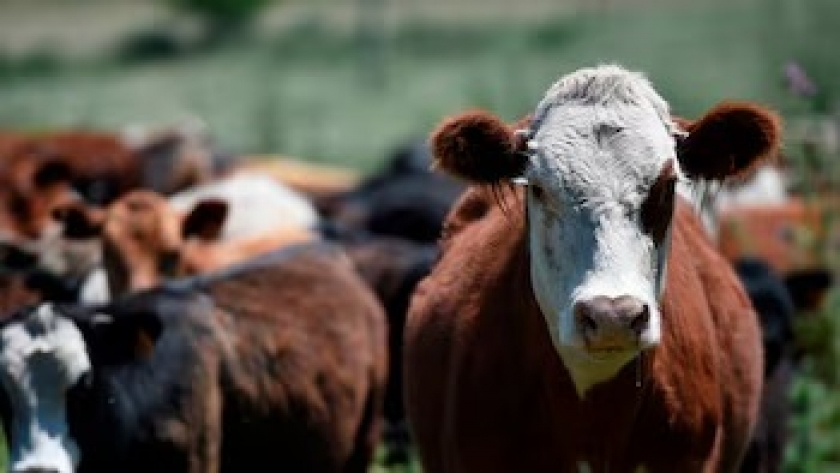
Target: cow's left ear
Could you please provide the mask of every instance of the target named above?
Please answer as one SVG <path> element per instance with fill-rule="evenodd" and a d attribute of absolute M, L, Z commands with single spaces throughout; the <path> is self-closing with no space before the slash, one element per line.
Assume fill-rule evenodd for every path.
<path fill-rule="evenodd" d="M 227 202 L 219 199 L 209 198 L 198 202 L 195 206 L 185 218 L 182 224 L 182 234 L 183 238 L 196 237 L 203 240 L 210 241 L 218 240 L 221 236 L 222 230 L 228 214 L 229 208 Z"/>
<path fill-rule="evenodd" d="M 524 140 L 515 134 L 514 129 L 492 114 L 482 111 L 470 111 L 450 118 L 441 123 L 431 136 L 430 140 L 435 166 L 458 178 L 477 184 L 495 184 L 501 181 L 521 176 L 527 164 L 527 158 L 524 152 Z"/>
<path fill-rule="evenodd" d="M 746 177 L 764 162 L 778 155 L 781 138 L 781 122 L 777 114 L 756 104 L 741 102 L 724 102 L 715 107 L 699 120 L 693 122 L 683 119 L 676 122 L 689 134 L 678 143 L 677 153 L 681 168 L 689 178 L 721 181 L 730 177 Z"/>

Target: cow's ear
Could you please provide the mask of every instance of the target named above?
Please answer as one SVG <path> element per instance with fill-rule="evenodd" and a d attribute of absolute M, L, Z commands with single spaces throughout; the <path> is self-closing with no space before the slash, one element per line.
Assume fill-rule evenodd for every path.
<path fill-rule="evenodd" d="M 50 159 L 38 164 L 33 175 L 33 183 L 36 189 L 44 189 L 55 184 L 70 183 L 72 178 L 72 171 L 69 165 L 63 161 Z"/>
<path fill-rule="evenodd" d="M 211 241 L 218 240 L 221 236 L 223 227 L 227 217 L 229 208 L 227 203 L 219 199 L 210 198 L 199 201 L 185 218 L 182 225 L 182 236 L 185 238 L 196 237 L 203 240 Z"/>
<path fill-rule="evenodd" d="M 86 239 L 95 238 L 101 236 L 105 220 L 105 211 L 101 209 L 86 206 L 79 202 L 78 202 L 55 208 L 52 212 L 52 217 L 62 224 L 62 233 L 65 238 L 72 239 Z"/>
<path fill-rule="evenodd" d="M 827 293 L 831 290 L 834 278 L 832 272 L 824 268 L 811 268 L 807 269 L 796 270 L 786 274 L 784 278 L 786 287 L 792 298 L 797 311 L 814 311 L 819 309 L 822 305 Z"/>
<path fill-rule="evenodd" d="M 527 164 L 527 158 L 524 152 L 524 140 L 515 134 L 513 129 L 498 118 L 486 112 L 480 111 L 470 111 L 444 120 L 431 135 L 430 141 L 435 162 L 435 166 L 456 177 L 476 184 L 494 184 L 504 180 L 521 176 Z"/>
<path fill-rule="evenodd" d="M 725 102 L 718 105 L 697 121 L 680 120 L 677 124 L 689 133 L 679 143 L 677 152 L 681 167 L 687 176 L 692 179 L 713 180 L 720 181 L 730 177 L 742 178 L 747 176 L 764 162 L 778 155 L 781 137 L 781 124 L 778 115 L 765 108 L 755 104 L 739 102 Z"/>

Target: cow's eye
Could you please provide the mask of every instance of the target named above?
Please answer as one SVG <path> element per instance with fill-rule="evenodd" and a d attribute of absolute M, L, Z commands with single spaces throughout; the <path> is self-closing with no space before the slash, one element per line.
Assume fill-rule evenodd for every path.
<path fill-rule="evenodd" d="M 545 192 L 541 187 L 537 185 L 531 184 L 529 188 L 533 194 L 533 195 L 537 200 L 544 201 L 545 199 Z"/>

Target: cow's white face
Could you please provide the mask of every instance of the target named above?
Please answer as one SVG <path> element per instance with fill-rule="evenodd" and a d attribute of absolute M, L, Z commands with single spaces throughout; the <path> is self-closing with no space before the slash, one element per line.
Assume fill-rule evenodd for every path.
<path fill-rule="evenodd" d="M 643 349 L 659 343 L 661 323 L 659 301 L 664 282 L 676 178 L 679 172 L 673 132 L 666 106 L 642 77 L 625 73 L 612 85 L 598 83 L 596 78 L 576 84 L 573 78 L 555 85 L 542 103 L 528 138 L 529 160 L 526 168 L 529 247 L 533 290 L 547 323 L 553 343 L 570 372 L 580 393 L 612 376 Z M 590 95 L 600 87 L 617 96 L 614 100 Z M 574 90 L 582 85 L 587 91 Z"/>
<path fill-rule="evenodd" d="M 58 473 L 72 473 L 80 459 L 79 449 L 69 434 L 66 413 L 65 392 L 90 370 L 91 365 L 81 333 L 71 321 L 57 315 L 49 304 L 44 304 L 24 320 L 10 323 L 0 330 L 0 380 L 11 405 L 13 417 L 10 421 L 10 463 L 12 472 L 39 471 L 54 471 Z"/>

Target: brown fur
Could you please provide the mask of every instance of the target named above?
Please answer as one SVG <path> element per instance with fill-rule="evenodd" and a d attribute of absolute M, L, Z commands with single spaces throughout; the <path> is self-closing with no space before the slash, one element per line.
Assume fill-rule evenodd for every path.
<path fill-rule="evenodd" d="M 527 163 L 522 144 L 509 127 L 495 116 L 483 111 L 471 111 L 446 119 L 431 135 L 431 144 L 436 166 L 456 177 L 475 183 L 492 184 L 504 179 L 520 176 L 523 172 Z"/>
<path fill-rule="evenodd" d="M 781 142 L 781 124 L 779 116 L 758 105 L 742 102 L 723 102 L 708 112 L 700 119 L 693 122 L 683 119 L 677 121 L 689 134 L 678 145 L 678 154 L 682 169 L 689 177 L 710 180 L 722 180 L 728 178 L 742 179 L 748 176 L 769 159 L 776 157 Z"/>
<path fill-rule="evenodd" d="M 17 145 L 6 150 L 7 155 L 3 157 L 3 161 L 23 159 L 28 160 L 57 160 L 69 165 L 74 181 L 91 183 L 97 181 L 107 182 L 108 190 L 108 197 L 113 197 L 127 190 L 139 187 L 142 179 L 140 163 L 135 156 L 116 135 L 104 132 L 88 131 L 69 131 L 64 131 L 36 134 L 21 134 Z"/>
<path fill-rule="evenodd" d="M 59 162 L 19 158 L 2 161 L 0 169 L 0 231 L 5 242 L 15 245 L 22 245 L 29 241 L 38 239 L 55 223 L 52 218 L 52 212 L 56 208 L 77 200 L 69 185 L 69 178 L 64 167 Z"/>
<path fill-rule="evenodd" d="M 224 447 L 231 458 L 244 451 L 264 452 L 263 459 L 254 459 L 251 464 L 224 465 L 230 471 L 256 471 L 265 467 L 264 459 L 274 457 L 291 471 L 366 472 L 380 434 L 380 416 L 387 373 L 385 318 L 375 297 L 359 278 L 348 260 L 325 256 L 304 255 L 281 265 L 271 266 L 211 285 L 210 293 L 219 309 L 220 333 L 228 335 L 224 371 L 226 390 L 236 394 L 237 401 L 226 406 Z"/>
<path fill-rule="evenodd" d="M 219 269 L 291 244 L 317 240 L 319 236 L 309 229 L 285 227 L 250 237 L 227 241 L 221 239 L 221 229 L 227 214 L 227 207 L 224 201 L 209 199 L 200 202 L 185 215 L 171 207 L 165 197 L 151 191 L 137 190 L 128 193 L 110 205 L 105 211 L 76 204 L 64 208 L 58 213 L 65 223 L 67 233 L 82 232 L 84 237 L 101 237 L 103 246 L 104 265 L 108 277 L 111 294 L 115 296 L 156 286 L 169 278 L 199 274 Z"/>
<path fill-rule="evenodd" d="M 324 473 L 366 473 L 380 434 L 381 411 L 387 371 L 386 330 L 383 310 L 342 251 L 329 245 L 304 245 L 260 260 L 252 265 L 120 298 L 104 306 L 61 305 L 60 312 L 74 321 L 84 336 L 94 375 L 71 389 L 67 397 L 67 417 L 70 430 L 82 453 L 78 473 L 137 473 L 154 471 L 203 473 L 271 471 L 273 464 L 284 471 Z M 94 321 L 108 313 L 110 321 Z M 26 323 L 23 318 L 8 323 Z"/>
<path fill-rule="evenodd" d="M 787 274 L 791 271 L 819 267 L 824 256 L 820 251 L 826 251 L 819 244 L 825 245 L 840 234 L 840 225 L 831 225 L 831 220 L 828 216 L 840 210 L 840 203 L 827 203 L 807 202 L 800 199 L 793 199 L 789 202 L 782 205 L 742 206 L 725 210 L 719 216 L 719 233 L 718 240 L 721 253 L 731 262 L 744 257 L 758 257 L 765 261 L 779 274 Z"/>
<path fill-rule="evenodd" d="M 315 241 L 319 239 L 319 235 L 308 229 L 302 228 L 287 228 L 283 227 L 268 233 L 258 235 L 252 238 L 245 238 L 232 241 L 217 241 L 201 239 L 190 239 L 184 243 L 181 250 L 179 275 L 192 275 L 204 273 L 231 265 L 269 252 L 284 247 L 300 243 Z"/>
<path fill-rule="evenodd" d="M 430 473 L 462 471 L 473 472 L 546 471 L 577 472 L 579 460 L 588 462 L 593 472 L 630 472 L 642 464 L 651 472 L 712 472 L 733 471 L 741 458 L 756 420 L 762 372 L 761 340 L 755 314 L 736 276 L 706 238 L 700 223 L 685 203 L 677 203 L 667 285 L 663 305 L 662 344 L 625 366 L 613 379 L 592 388 L 584 399 L 580 399 L 562 362 L 552 346 L 530 285 L 522 191 L 507 191 L 505 198 L 515 209 L 504 215 L 484 189 L 472 188 L 454 208 L 447 221 L 442 257 L 428 278 L 420 284 L 413 298 L 406 329 L 406 398 L 409 417 L 425 470 Z"/>

